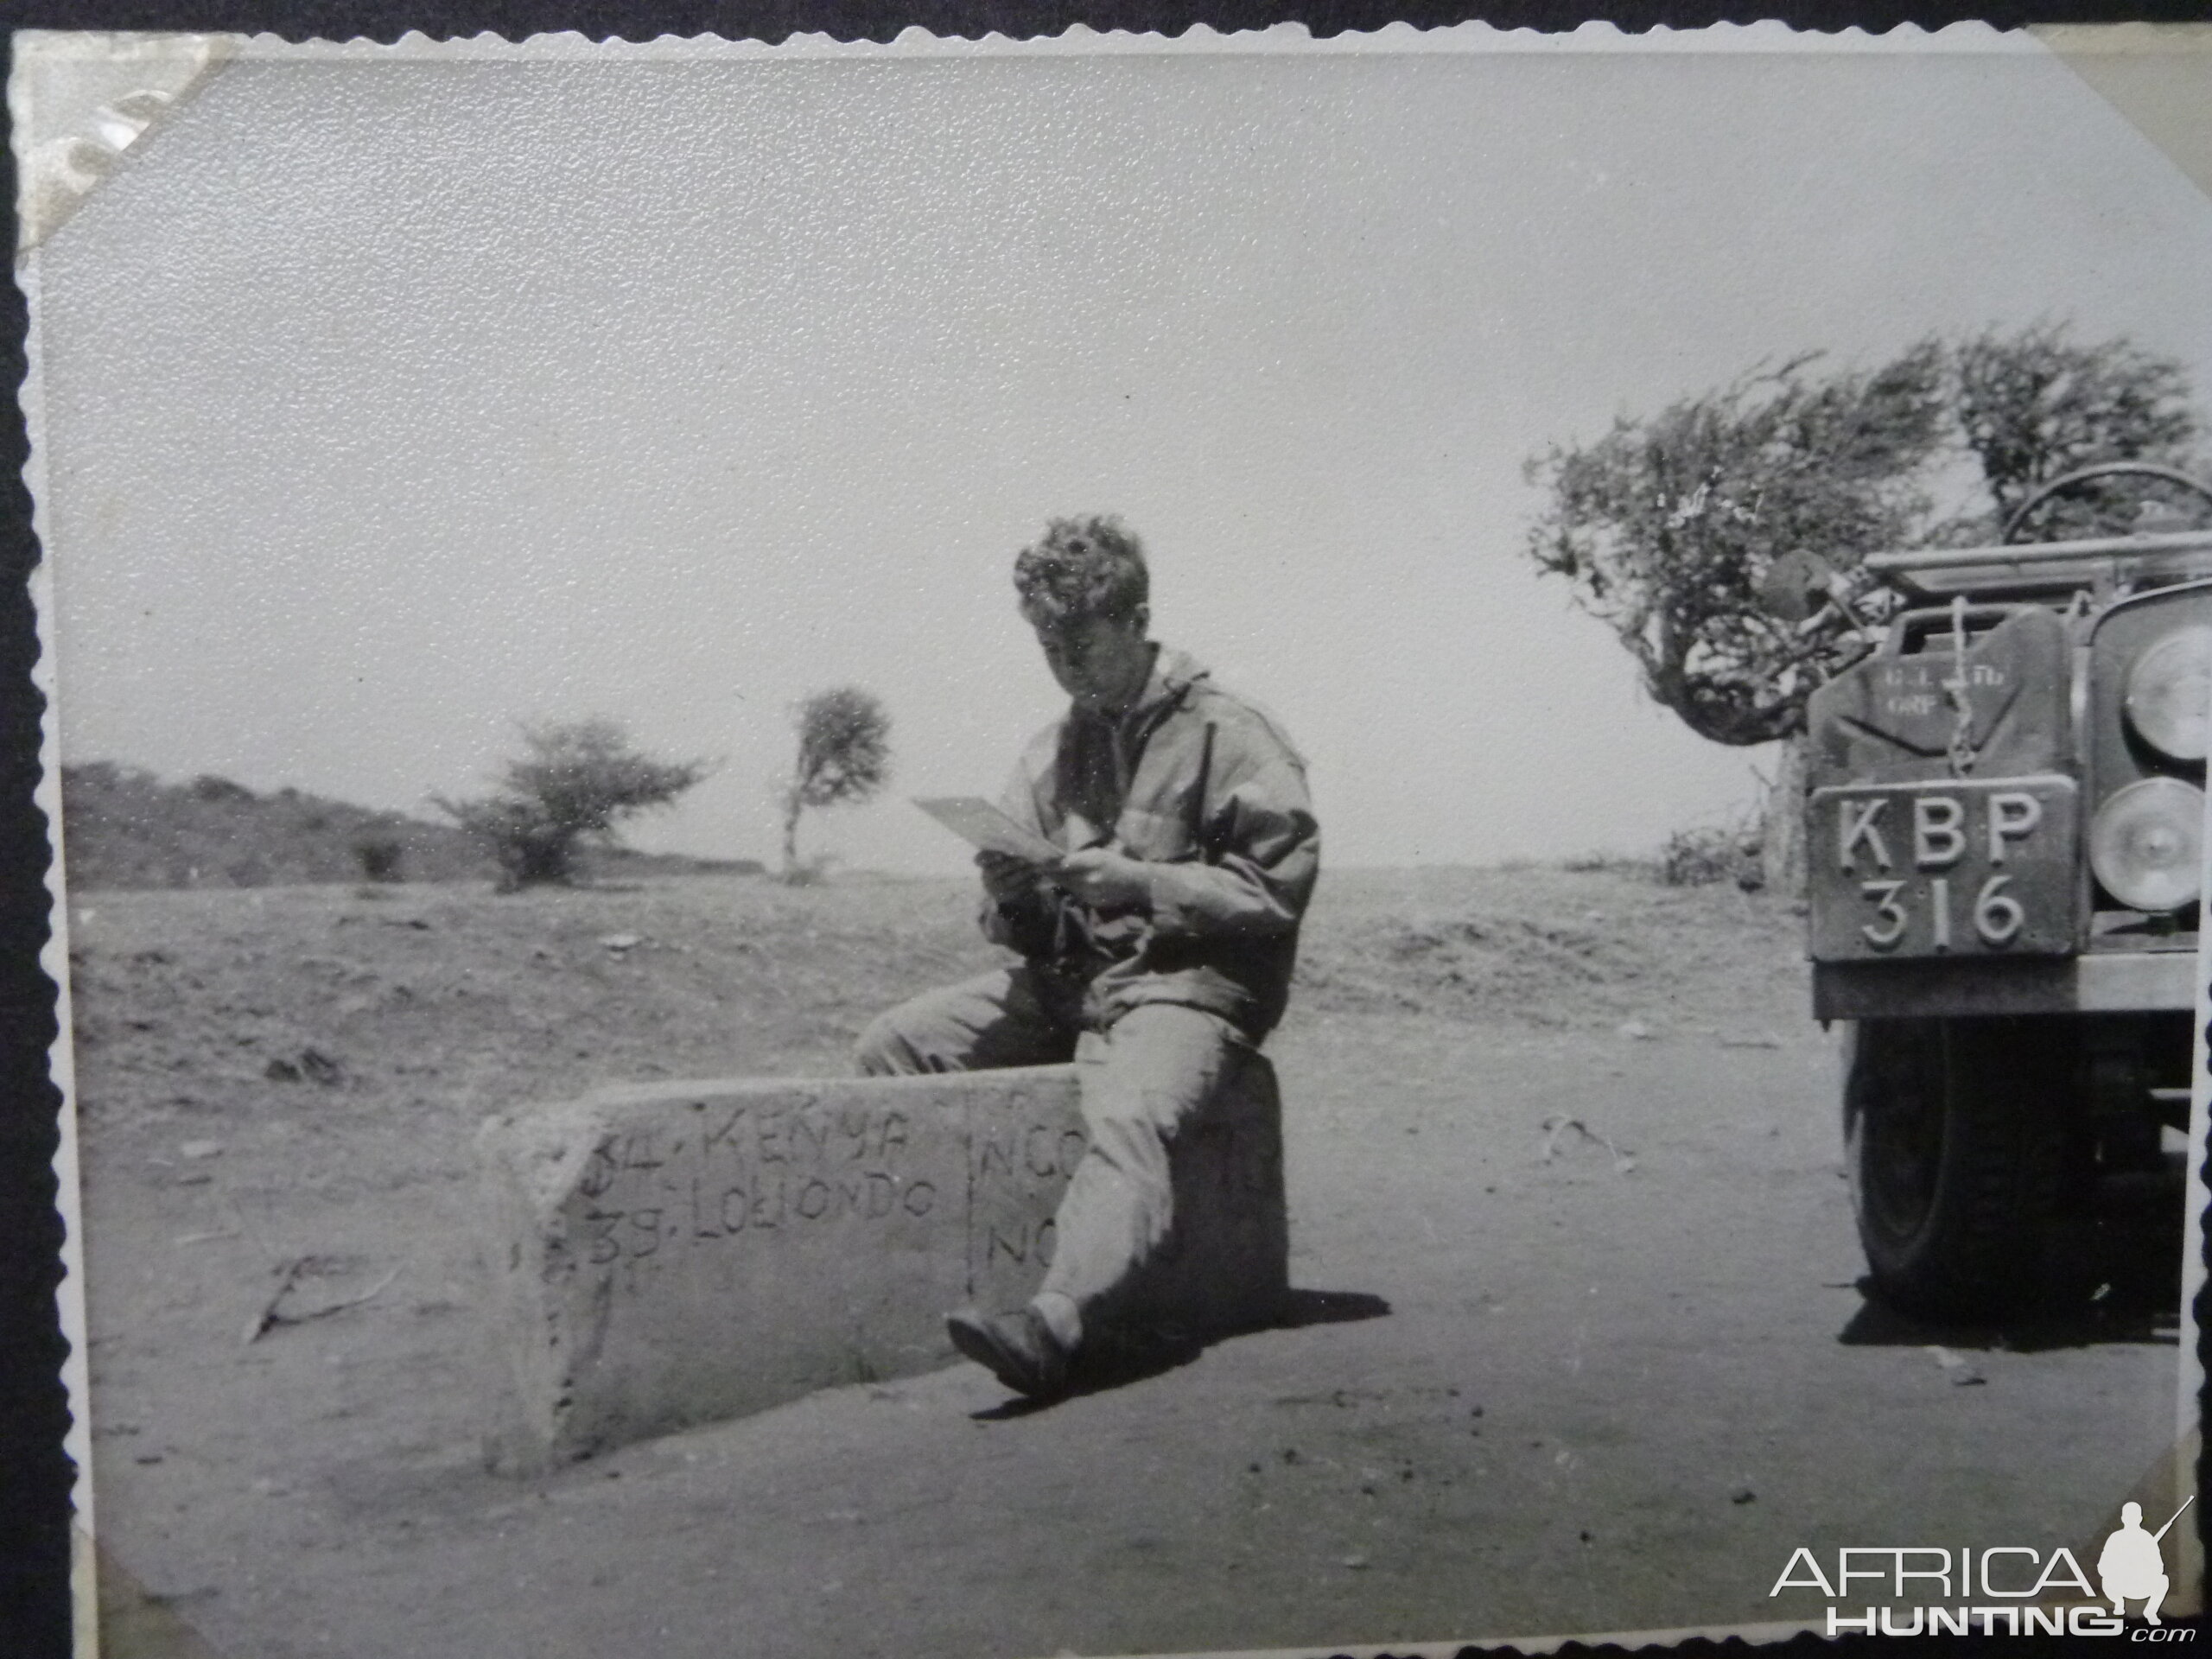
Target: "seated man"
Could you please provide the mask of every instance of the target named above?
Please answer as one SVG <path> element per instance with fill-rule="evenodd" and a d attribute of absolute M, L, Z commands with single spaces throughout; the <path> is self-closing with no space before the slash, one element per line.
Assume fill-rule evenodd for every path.
<path fill-rule="evenodd" d="M 1168 1148 L 1237 1055 L 1261 1042 L 1284 1010 L 1301 918 L 1318 874 L 1319 836 L 1300 757 L 1268 716 L 1217 685 L 1192 658 L 1148 641 L 1148 577 L 1139 541 L 1111 517 L 1054 520 L 1014 565 L 1019 602 L 1071 709 L 1026 749 L 1002 804 L 1013 819 L 1066 852 L 1048 869 L 982 852 L 984 933 L 1021 955 L 1020 963 L 907 1001 L 874 1021 L 858 1042 L 861 1071 L 878 1075 L 1077 1062 L 1089 1143 L 1057 1212 L 1057 1249 L 1041 1290 L 1027 1307 L 991 1316 L 964 1310 L 947 1319 L 954 1344 L 1020 1395 L 1047 1398 L 1062 1391 L 1087 1325 L 1166 1237 L 1173 1220 Z"/>

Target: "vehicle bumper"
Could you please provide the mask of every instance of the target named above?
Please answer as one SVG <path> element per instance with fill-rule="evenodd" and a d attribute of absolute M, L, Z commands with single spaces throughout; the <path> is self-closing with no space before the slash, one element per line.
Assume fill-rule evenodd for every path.
<path fill-rule="evenodd" d="M 2101 950 L 2070 957 L 1993 960 L 1988 958 L 1814 963 L 1813 1014 L 1821 1020 L 1877 1018 L 2118 1013 L 2194 1009 L 2198 961 L 2193 935 L 2159 950 Z"/>

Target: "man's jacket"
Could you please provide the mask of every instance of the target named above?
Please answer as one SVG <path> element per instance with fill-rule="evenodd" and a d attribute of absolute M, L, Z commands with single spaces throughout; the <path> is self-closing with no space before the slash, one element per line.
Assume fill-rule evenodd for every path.
<path fill-rule="evenodd" d="M 1150 904 L 1133 909 L 1093 910 L 1050 887 L 1047 876 L 1026 897 L 982 906 L 986 936 L 1019 951 L 1083 996 L 1084 1023 L 1102 1029 L 1131 1007 L 1151 1001 L 1185 1004 L 1221 1014 L 1256 1040 L 1279 1020 L 1287 999 L 1300 922 L 1319 873 L 1319 833 L 1306 787 L 1304 761 L 1267 715 L 1216 684 L 1204 667 L 1185 654 L 1161 648 L 1139 702 L 1116 719 L 1073 710 L 1029 743 L 1001 804 L 1014 820 L 1069 851 L 1104 845 L 1147 865 Z"/>

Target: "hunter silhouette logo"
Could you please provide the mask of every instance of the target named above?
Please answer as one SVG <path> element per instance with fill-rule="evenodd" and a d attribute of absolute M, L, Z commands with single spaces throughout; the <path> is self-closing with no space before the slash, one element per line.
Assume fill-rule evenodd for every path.
<path fill-rule="evenodd" d="M 2124 1614 L 2126 1600 L 2140 1599 L 2145 1604 L 2141 1616 L 2152 1626 L 2162 1624 L 2158 1610 L 2171 1586 L 2159 1547 L 2161 1539 L 2194 1500 L 2192 1495 L 2156 1534 L 2146 1533 L 2141 1526 L 2141 1505 L 2131 1501 L 2122 1506 L 2120 1528 L 2109 1535 L 2100 1554 L 2097 1569 L 2102 1589 L 2115 1615 Z"/>
<path fill-rule="evenodd" d="M 1777 1597 L 1791 1589 L 1816 1590 L 1827 1599 L 1826 1634 L 1863 1633 L 1870 1637 L 2035 1635 L 2126 1637 L 2135 1643 L 2187 1642 L 2197 1633 L 2190 1625 L 2166 1626 L 2158 1612 L 2172 1586 L 2160 1548 L 2162 1541 L 2195 1500 L 2192 1496 L 2154 1534 L 2143 1527 L 2141 1504 L 2129 1501 L 2094 1562 L 2101 1592 L 2072 1551 L 2062 1546 L 2049 1552 L 2018 1545 L 1956 1548 L 1937 1546 L 1846 1546 L 1836 1550 L 1832 1573 L 1808 1547 L 1797 1548 L 1768 1594 Z M 2130 1602 L 2140 1604 L 2142 1624 L 2129 1629 L 2126 1611 Z M 1873 1595 L 1853 1606 L 1864 1585 L 1873 1588 Z"/>

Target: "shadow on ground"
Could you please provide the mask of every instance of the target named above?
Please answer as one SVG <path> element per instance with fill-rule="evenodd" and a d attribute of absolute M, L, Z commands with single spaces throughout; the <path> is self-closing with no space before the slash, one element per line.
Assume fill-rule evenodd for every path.
<path fill-rule="evenodd" d="M 1291 1290 L 1284 1313 L 1269 1329 L 1294 1329 L 1319 1325 L 1355 1322 L 1389 1316 L 1392 1310 L 1387 1300 L 1370 1293 L 1303 1290 Z"/>
<path fill-rule="evenodd" d="M 2146 1201 L 2102 1206 L 2096 1212 L 2069 1217 L 2051 1230 L 2037 1294 L 2006 1317 L 1984 1321 L 1926 1320 L 1898 1311 L 1880 1300 L 1870 1280 L 1862 1277 L 1856 1287 L 1866 1300 L 1839 1333 L 1838 1342 L 1849 1345 L 1929 1345 L 2032 1352 L 2120 1343 L 2175 1344 L 2179 1336 L 2182 1230 L 2177 1205 L 2154 1192 Z"/>
<path fill-rule="evenodd" d="M 1085 1350 L 1065 1393 L 1051 1400 L 1014 1399 L 969 1414 L 979 1421 L 1003 1421 L 1030 1415 L 1065 1400 L 1127 1386 L 1187 1365 L 1216 1343 L 1268 1330 L 1300 1329 L 1315 1325 L 1363 1321 L 1388 1316 L 1392 1311 L 1387 1300 L 1370 1293 L 1293 1289 L 1281 1317 L 1267 1325 L 1205 1338 L 1160 1331 L 1119 1338 Z"/>

